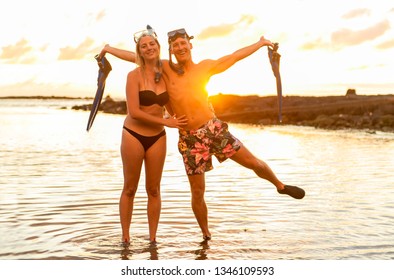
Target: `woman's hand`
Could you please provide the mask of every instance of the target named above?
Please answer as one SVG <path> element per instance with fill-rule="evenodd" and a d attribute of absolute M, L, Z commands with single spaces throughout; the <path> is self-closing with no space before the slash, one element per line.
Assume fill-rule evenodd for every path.
<path fill-rule="evenodd" d="M 99 55 L 99 58 L 101 58 L 105 56 L 105 55 L 108 51 L 108 48 L 111 46 L 108 44 L 106 44 L 101 51 Z"/>
<path fill-rule="evenodd" d="M 174 114 L 173 116 L 167 119 L 166 120 L 165 126 L 173 128 L 182 128 L 182 127 L 187 125 L 188 121 L 185 115 L 182 116 L 178 118 Z"/>

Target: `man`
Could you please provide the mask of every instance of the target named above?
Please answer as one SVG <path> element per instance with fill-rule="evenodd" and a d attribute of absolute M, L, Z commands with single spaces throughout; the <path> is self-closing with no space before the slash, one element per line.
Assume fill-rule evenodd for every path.
<path fill-rule="evenodd" d="M 263 37 L 257 42 L 246 47 L 240 49 L 231 54 L 215 60 L 206 59 L 198 63 L 193 62 L 191 51 L 193 46 L 190 40 L 194 37 L 188 35 L 184 28 L 168 32 L 170 60 L 164 60 L 162 65 L 164 78 L 170 98 L 170 103 L 174 114 L 178 116 L 185 115 L 189 123 L 179 131 L 179 140 L 178 147 L 183 158 L 191 189 L 192 199 L 192 208 L 205 240 L 212 239 L 208 226 L 208 210 L 204 199 L 205 187 L 205 172 L 212 169 L 211 155 L 215 155 L 220 162 L 229 158 L 241 165 L 254 171 L 256 175 L 272 183 L 280 194 L 286 194 L 298 199 L 302 199 L 306 193 L 301 188 L 283 184 L 265 162 L 257 158 L 236 138 L 228 130 L 228 125 L 216 118 L 208 100 L 208 94 L 205 88 L 211 77 L 226 70 L 240 60 L 245 58 L 264 46 L 274 46 L 271 42 Z M 108 52 L 120 58 L 134 62 L 135 58 L 134 53 L 113 48 L 106 44 L 101 54 Z M 172 63 L 171 55 L 176 57 L 177 64 Z"/>

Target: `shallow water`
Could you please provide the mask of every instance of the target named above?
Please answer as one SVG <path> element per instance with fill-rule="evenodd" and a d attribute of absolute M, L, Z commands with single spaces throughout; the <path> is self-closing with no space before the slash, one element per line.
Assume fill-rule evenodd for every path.
<path fill-rule="evenodd" d="M 133 240 L 129 247 L 122 246 L 118 212 L 118 201 L 123 182 L 121 161 L 119 151 L 121 131 L 124 116 L 108 115 L 99 113 L 90 132 L 85 131 L 89 112 L 58 109 L 87 101 L 65 100 L 0 100 L 0 259 L 185 259 L 233 260 L 258 259 L 394 259 L 394 134 L 377 132 L 373 134 L 362 131 L 326 131 L 306 127 L 286 126 L 263 127 L 231 124 L 230 129 L 254 154 L 266 161 L 284 182 L 301 186 L 307 191 L 306 197 L 302 201 L 279 195 L 269 183 L 255 177 L 254 173 L 229 160 L 220 165 L 215 161 L 215 169 L 207 174 L 206 200 L 209 208 L 209 219 L 213 240 L 204 243 L 198 226 L 191 210 L 189 186 L 177 148 L 177 130 L 168 128 L 168 154 L 162 180 L 162 211 L 158 234 L 158 245 L 149 245 L 146 211 L 146 196 L 142 177 L 135 204 L 131 233 Z"/>

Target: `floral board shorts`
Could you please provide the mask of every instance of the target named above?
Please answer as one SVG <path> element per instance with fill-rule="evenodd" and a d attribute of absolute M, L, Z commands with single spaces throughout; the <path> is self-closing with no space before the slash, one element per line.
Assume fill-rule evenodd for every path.
<path fill-rule="evenodd" d="M 209 121 L 204 125 L 197 129 L 188 131 L 184 130 L 179 130 L 179 137 L 178 148 L 183 158 L 184 163 L 187 175 L 203 174 L 205 172 L 213 169 L 212 162 L 212 155 L 215 155 L 219 162 L 222 162 L 234 155 L 241 147 L 242 143 L 228 131 L 228 124 L 216 118 Z"/>

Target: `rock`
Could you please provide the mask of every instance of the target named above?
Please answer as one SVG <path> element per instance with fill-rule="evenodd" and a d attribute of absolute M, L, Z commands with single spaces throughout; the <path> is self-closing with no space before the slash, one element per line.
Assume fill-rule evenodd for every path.
<path fill-rule="evenodd" d="M 356 94 L 356 90 L 354 89 L 348 89 L 346 93 L 346 97 L 354 97 L 358 94 Z"/>
<path fill-rule="evenodd" d="M 282 124 L 301 125 L 310 126 L 327 129 L 342 129 L 347 128 L 376 130 L 394 132 L 394 95 L 356 95 L 354 89 L 354 95 L 349 88 L 351 99 L 347 96 L 326 96 L 320 97 L 302 96 L 289 96 L 283 97 L 282 120 Z M 278 119 L 278 113 L 277 96 L 260 97 L 255 95 L 249 96 L 243 96 L 219 94 L 209 98 L 217 116 L 225 121 L 236 123 L 244 123 L 264 125 L 272 125 L 279 124 Z M 121 114 L 126 114 L 127 110 L 126 101 L 114 101 L 111 97 L 107 97 L 98 109 L 106 113 Z M 72 109 L 81 110 L 90 110 L 91 104 L 74 107 Z"/>

